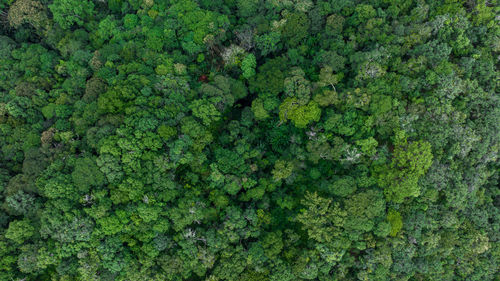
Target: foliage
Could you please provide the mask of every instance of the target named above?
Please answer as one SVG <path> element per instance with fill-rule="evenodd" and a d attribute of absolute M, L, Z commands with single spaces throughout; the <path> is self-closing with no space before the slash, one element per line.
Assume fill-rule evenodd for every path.
<path fill-rule="evenodd" d="M 80 26 L 84 24 L 84 19 L 92 14 L 94 6 L 93 2 L 90 2 L 86 0 L 81 1 L 69 0 L 54 0 L 54 2 L 48 6 L 54 17 L 54 21 L 58 24 L 64 29 L 70 28 L 72 24 L 76 24 Z"/>
<path fill-rule="evenodd" d="M 288 281 L 315 280 L 498 280 L 500 264 L 499 154 L 500 129 L 498 0 L 458 1 L 452 0 L 420 1 L 288 0 L 0 0 L 0 280 L 135 280 Z"/>

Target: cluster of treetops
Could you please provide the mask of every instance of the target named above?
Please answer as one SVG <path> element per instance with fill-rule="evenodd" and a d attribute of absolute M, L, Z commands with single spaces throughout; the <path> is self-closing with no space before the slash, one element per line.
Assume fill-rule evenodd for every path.
<path fill-rule="evenodd" d="M 71 281 L 76 280 L 159 281 L 202 280 L 213 281 L 384 280 L 500 280 L 500 203 L 499 178 L 500 104 L 499 100 L 500 12 L 498 0 L 46 0 L 0 0 L 0 281 Z"/>

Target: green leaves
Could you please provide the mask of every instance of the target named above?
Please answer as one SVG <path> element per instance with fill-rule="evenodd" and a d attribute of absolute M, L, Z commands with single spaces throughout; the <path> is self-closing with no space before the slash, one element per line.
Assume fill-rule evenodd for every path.
<path fill-rule="evenodd" d="M 293 171 L 293 163 L 289 161 L 279 160 L 278 159 L 275 163 L 274 169 L 272 171 L 273 176 L 274 180 L 279 181 L 283 179 L 285 179 L 291 176 Z"/>
<path fill-rule="evenodd" d="M 284 90 L 287 95 L 291 97 L 295 97 L 301 106 L 307 104 L 310 99 L 310 95 L 311 91 L 310 86 L 310 82 L 304 78 L 305 74 L 303 70 L 299 68 L 292 69 L 289 73 L 293 76 L 285 78 L 284 83 Z"/>
<path fill-rule="evenodd" d="M 392 209 L 390 209 L 387 215 L 387 220 L 390 224 L 391 228 L 390 233 L 391 236 L 396 236 L 403 226 L 402 217 L 400 213 Z"/>
<path fill-rule="evenodd" d="M 101 40 L 103 42 L 110 39 L 115 33 L 117 25 L 117 23 L 112 16 L 108 16 L 99 23 L 99 28 L 98 26 L 97 34 Z"/>
<path fill-rule="evenodd" d="M 31 221 L 27 219 L 22 219 L 24 220 L 18 220 L 10 222 L 6 232 L 5 235 L 6 238 L 9 239 L 18 244 L 21 244 L 29 238 L 33 236 L 35 232 L 35 228 L 31 225 Z"/>
<path fill-rule="evenodd" d="M 54 2 L 48 6 L 54 17 L 54 21 L 58 23 L 63 29 L 69 29 L 73 24 L 77 24 L 78 26 L 82 26 L 87 18 L 88 17 L 93 14 L 94 3 L 86 0 L 78 1 L 80 0 L 54 0 Z"/>
<path fill-rule="evenodd" d="M 280 46 L 279 41 L 280 43 L 281 35 L 279 32 L 270 32 L 257 36 L 255 40 L 257 48 L 259 48 L 262 56 L 265 56 L 278 50 Z"/>
<path fill-rule="evenodd" d="M 392 161 L 389 167 L 386 168 L 379 177 L 379 183 L 384 189 L 384 193 L 388 199 L 397 203 L 402 203 L 405 198 L 410 197 L 416 197 L 420 195 L 420 188 L 418 185 L 419 178 L 424 175 L 431 165 L 433 157 L 430 144 L 424 141 L 419 141 L 407 143 L 405 138 L 398 143 L 398 144 L 394 151 Z"/>
<path fill-rule="evenodd" d="M 42 3 L 38 1 L 26 0 L 18 0 L 13 3 L 10 7 L 7 16 L 10 26 L 17 28 L 21 27 L 23 23 L 28 23 L 37 29 L 42 29 L 47 27 L 48 23 L 48 18 L 46 9 Z M 5 3 L 0 3 L 0 7 L 4 8 Z M 13 2 L 12 0 L 8 0 L 9 2 Z"/>
<path fill-rule="evenodd" d="M 497 61 L 499 48 L 495 1 L 381 1 L 243 0 L 100 0 L 0 0 L 0 34 L 0 211 L 0 280 L 205 280 L 212 281 L 373 280 L 494 280 L 500 263 L 497 244 L 500 221 L 497 205 L 498 153 L 500 134 Z"/>
<path fill-rule="evenodd" d="M 302 40 L 306 37 L 310 24 L 310 22 L 305 13 L 289 13 L 286 17 L 286 22 L 282 30 L 282 34 L 285 41 L 289 46 L 294 47 L 300 44 Z"/>
<path fill-rule="evenodd" d="M 342 231 L 341 227 L 343 227 L 346 213 L 339 208 L 338 204 L 332 204 L 332 200 L 323 198 L 316 193 L 307 193 L 301 203 L 307 208 L 300 211 L 302 212 L 296 216 L 296 220 L 302 224 L 302 229 L 306 230 L 309 238 L 321 242 L 329 242 L 336 236 L 340 235 Z"/>
<path fill-rule="evenodd" d="M 194 55 L 202 51 L 203 44 L 212 42 L 222 31 L 224 27 L 228 24 L 228 17 L 212 11 L 201 9 L 196 2 L 189 0 L 186 1 L 182 0 L 180 1 L 174 1 L 168 9 L 168 15 L 178 23 L 176 26 L 179 39 L 181 39 L 181 47 L 191 55 Z"/>
<path fill-rule="evenodd" d="M 97 186 L 101 185 L 105 182 L 104 180 L 104 176 L 98 168 L 94 160 L 90 158 L 78 158 L 75 162 L 75 167 L 72 173 L 72 177 L 73 181 L 79 190 L 83 192 L 87 192 L 92 186 Z"/>
<path fill-rule="evenodd" d="M 221 117 L 221 113 L 218 111 L 214 105 L 210 103 L 206 100 L 194 100 L 190 106 L 190 108 L 192 111 L 194 116 L 200 119 L 204 125 L 208 126 L 212 123 L 216 121 L 219 121 Z"/>
<path fill-rule="evenodd" d="M 346 228 L 350 230 L 367 232 L 373 230 L 375 218 L 382 217 L 385 212 L 385 203 L 382 192 L 375 190 L 368 190 L 366 191 L 355 194 L 345 201 L 345 209 L 347 213 Z"/>
<path fill-rule="evenodd" d="M 306 105 L 300 105 L 299 101 L 295 98 L 290 97 L 285 99 L 279 108 L 279 112 L 280 120 L 283 121 L 291 120 L 297 128 L 304 128 L 311 123 L 319 121 L 321 114 L 321 110 L 318 105 L 315 101 L 311 101 Z"/>
<path fill-rule="evenodd" d="M 255 75 L 256 59 L 254 55 L 252 54 L 248 54 L 243 60 L 241 64 L 241 68 L 243 72 L 243 77 L 247 79 Z"/>
<path fill-rule="evenodd" d="M 350 195 L 356 191 L 357 189 L 356 183 L 354 178 L 348 176 L 337 180 L 329 185 L 328 190 L 330 193 L 337 196 L 346 197 Z"/>

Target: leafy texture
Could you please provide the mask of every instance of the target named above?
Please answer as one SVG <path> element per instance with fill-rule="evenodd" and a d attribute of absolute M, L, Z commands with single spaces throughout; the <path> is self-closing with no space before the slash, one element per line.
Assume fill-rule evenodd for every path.
<path fill-rule="evenodd" d="M 0 0 L 0 281 L 297 281 L 306 280 L 329 281 L 449 281 L 500 280 L 500 199 L 499 180 L 500 116 L 499 82 L 500 33 L 498 0 L 143 0 Z"/>

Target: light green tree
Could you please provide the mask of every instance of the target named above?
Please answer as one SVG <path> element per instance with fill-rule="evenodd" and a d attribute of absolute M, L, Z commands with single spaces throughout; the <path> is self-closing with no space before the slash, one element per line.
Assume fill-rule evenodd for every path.
<path fill-rule="evenodd" d="M 84 22 L 87 17 L 93 14 L 93 10 L 94 6 L 93 2 L 86 0 L 54 0 L 54 2 L 48 6 L 54 17 L 54 21 L 60 25 L 64 29 L 68 29 L 74 24 L 81 26 Z"/>

